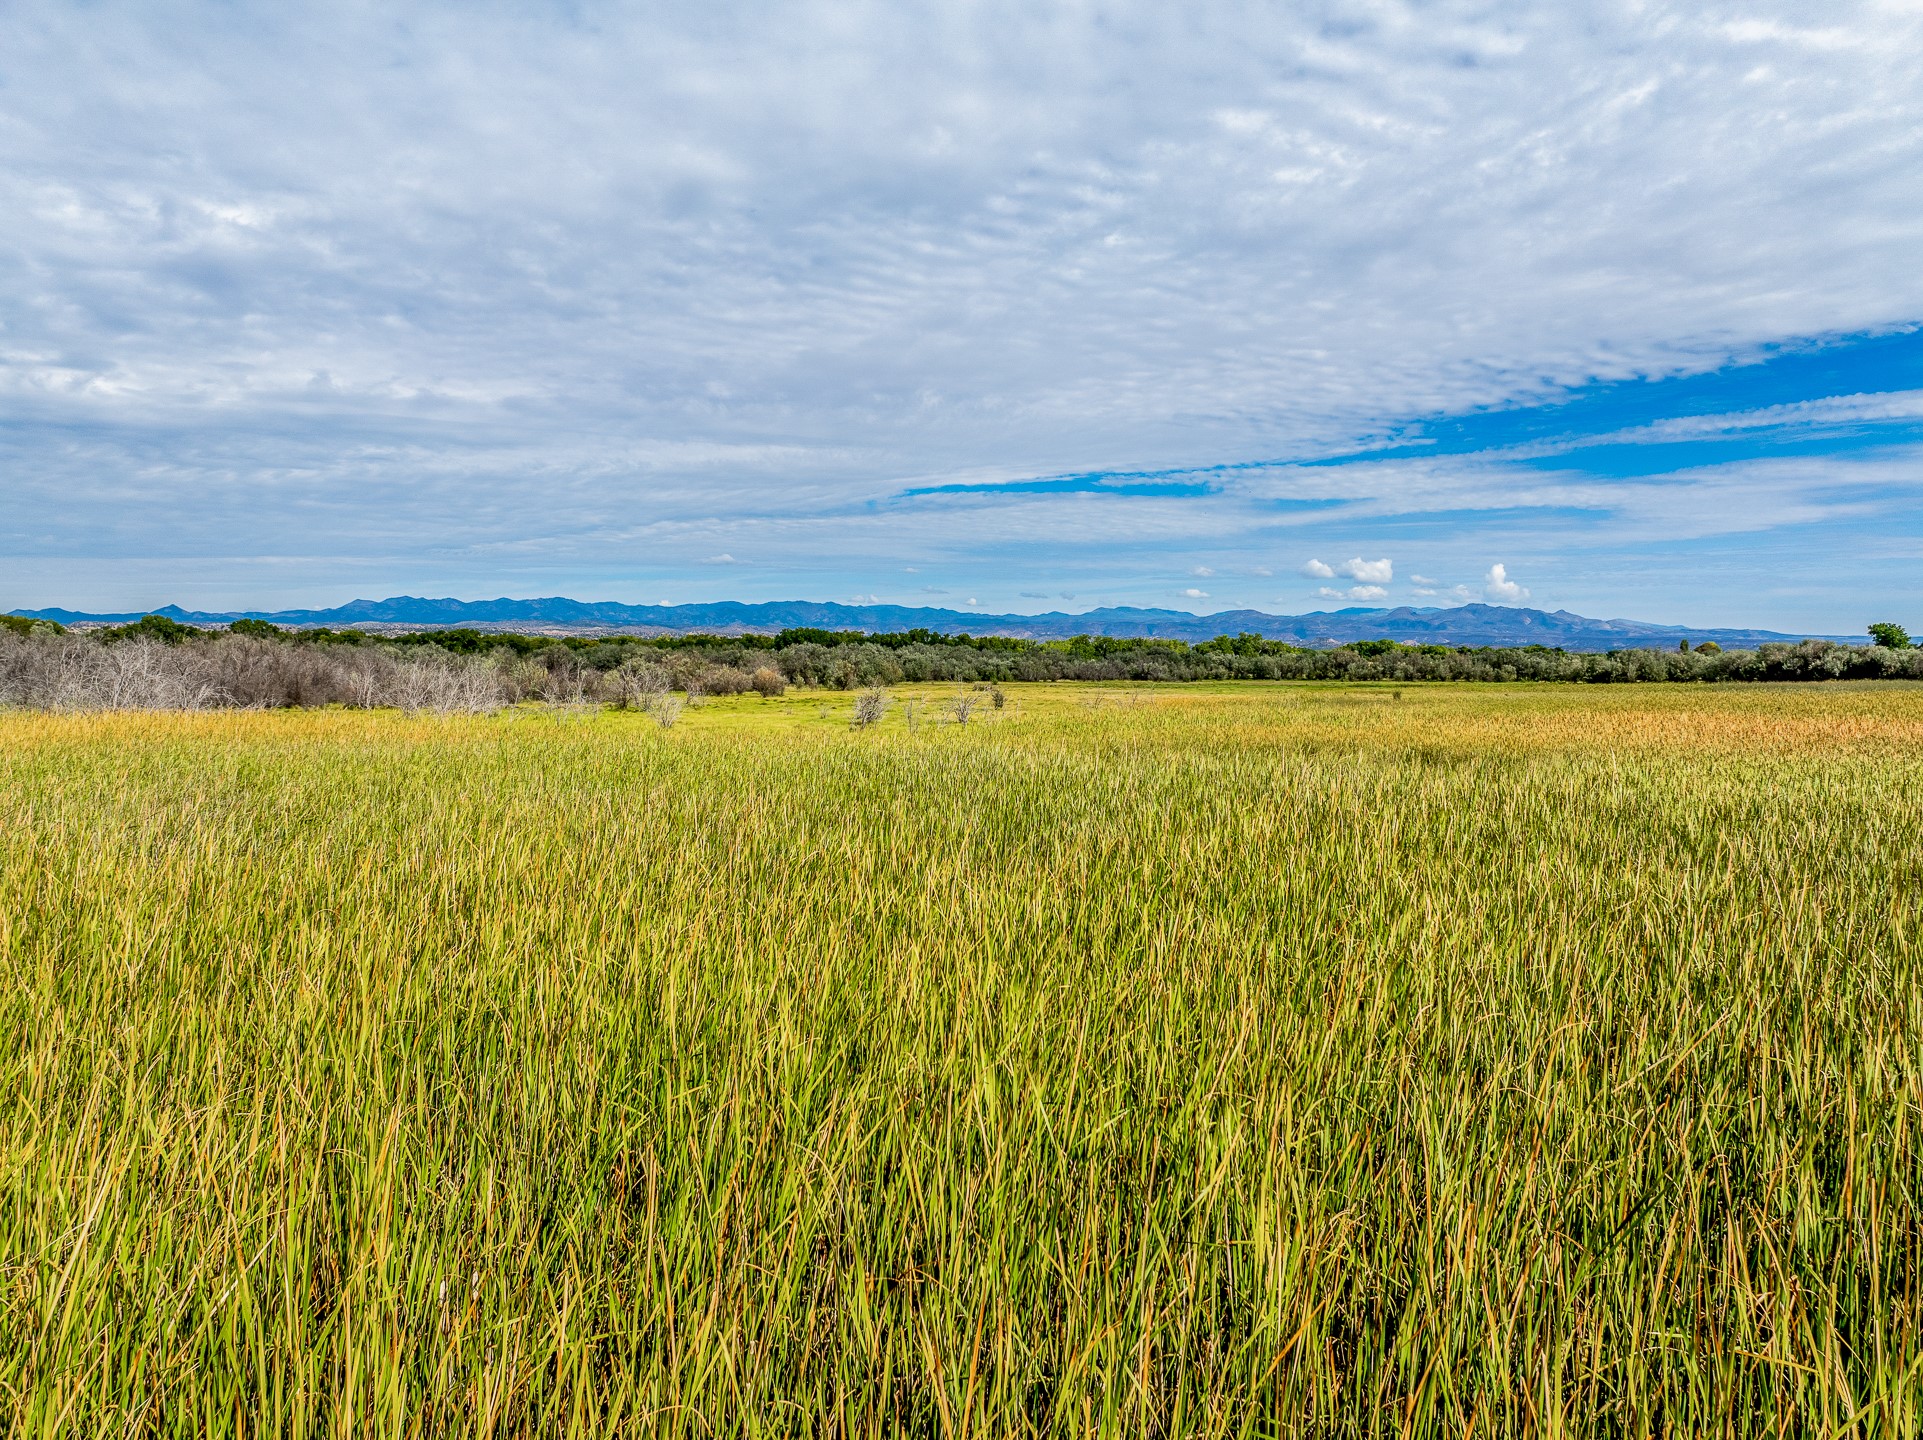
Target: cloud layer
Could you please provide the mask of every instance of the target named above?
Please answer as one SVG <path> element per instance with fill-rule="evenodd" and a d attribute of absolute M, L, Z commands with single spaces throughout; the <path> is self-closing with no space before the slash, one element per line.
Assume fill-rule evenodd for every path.
<path fill-rule="evenodd" d="M 894 584 L 907 564 L 994 605 L 1027 590 L 1162 601 L 1209 571 L 1216 601 L 1268 599 L 1248 576 L 1316 552 L 1357 557 L 1313 575 L 1395 595 L 1386 550 L 1501 599 L 1522 556 L 1538 596 L 1694 601 L 1684 570 L 1777 587 L 1741 613 L 1675 610 L 1674 618 L 1837 625 L 1832 560 L 1873 532 L 1898 566 L 1917 544 L 1876 517 L 1916 510 L 1913 449 L 1725 456 L 1631 477 L 1560 465 L 1568 451 L 1393 455 L 1311 470 L 1300 463 L 1397 443 L 1431 417 L 1552 400 L 1612 378 L 1695 374 L 1789 337 L 1868 331 L 1922 317 L 1923 14 L 1910 4 L 1730 5 L 1336 3 L 1311 7 L 838 3 L 621 7 L 15 5 L 0 66 L 0 401 L 10 502 L 0 527 L 7 604 L 318 601 L 383 587 L 661 598 L 849 592 Z M 1814 395 L 1739 421 L 1663 416 L 1623 431 L 1623 447 L 1915 419 L 1915 400 Z M 1766 542 L 1801 526 L 1808 567 L 1786 573 Z"/>

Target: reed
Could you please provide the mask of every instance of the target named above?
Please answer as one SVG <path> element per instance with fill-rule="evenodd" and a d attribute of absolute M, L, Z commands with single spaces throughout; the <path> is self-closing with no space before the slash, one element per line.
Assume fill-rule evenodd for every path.
<path fill-rule="evenodd" d="M 1163 691 L 1020 687 L 963 726 L 941 718 L 942 688 L 851 729 L 851 698 L 720 696 L 665 730 L 642 712 L 430 718 L 354 711 L 0 716 L 0 1383 L 10 1435 L 896 1435 L 1915 1434 L 1923 1424 L 1919 921 L 1923 692 L 1888 690 L 1244 686 Z"/>

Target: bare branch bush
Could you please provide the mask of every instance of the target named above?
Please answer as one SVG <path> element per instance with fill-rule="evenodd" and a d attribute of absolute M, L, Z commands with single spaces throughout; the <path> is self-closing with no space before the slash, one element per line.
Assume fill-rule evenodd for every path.
<path fill-rule="evenodd" d="M 949 701 L 947 707 L 956 724 L 966 725 L 980 703 L 980 696 L 966 690 L 960 690 Z"/>
<path fill-rule="evenodd" d="M 650 710 L 655 701 L 669 693 L 672 687 L 669 671 L 660 664 L 645 660 L 630 659 L 604 677 L 604 686 L 610 698 L 617 707 L 626 710 Z"/>
<path fill-rule="evenodd" d="M 672 729 L 681 717 L 685 704 L 681 697 L 669 691 L 653 697 L 648 703 L 646 710 L 662 729 Z"/>
<path fill-rule="evenodd" d="M 200 710 L 220 708 L 274 708 L 338 704 L 361 708 L 393 706 L 416 714 L 491 711 L 507 701 L 502 672 L 488 662 L 434 651 L 398 658 L 389 650 L 354 647 L 297 646 L 253 636 L 222 636 L 173 646 L 142 638 L 105 643 L 80 635 L 0 635 L 0 704 L 52 710 Z"/>
<path fill-rule="evenodd" d="M 866 728 L 877 724 L 882 718 L 889 703 L 887 691 L 881 687 L 871 687 L 857 696 L 852 724 L 857 728 Z"/>
<path fill-rule="evenodd" d="M 552 714 L 561 719 L 583 719 L 599 711 L 601 677 L 595 671 L 573 666 L 558 666 L 549 670 L 542 688 L 542 696 Z"/>
<path fill-rule="evenodd" d="M 545 666 L 524 656 L 508 656 L 497 661 L 504 693 L 505 703 L 514 704 L 540 695 L 548 680 L 549 672 Z"/>

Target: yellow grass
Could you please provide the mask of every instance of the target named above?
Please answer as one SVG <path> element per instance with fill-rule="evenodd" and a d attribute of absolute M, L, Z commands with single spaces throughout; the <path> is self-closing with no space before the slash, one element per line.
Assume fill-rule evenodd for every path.
<path fill-rule="evenodd" d="M 901 691 L 879 727 L 851 730 L 849 695 L 711 701 L 666 730 L 635 714 L 408 720 L 394 714 L 0 715 L 0 1400 L 12 1435 L 1764 1434 L 1914 1434 L 1922 1422 L 1918 932 L 1923 689 L 1490 686 L 1007 687 L 1007 706 L 946 724 L 941 687 Z"/>

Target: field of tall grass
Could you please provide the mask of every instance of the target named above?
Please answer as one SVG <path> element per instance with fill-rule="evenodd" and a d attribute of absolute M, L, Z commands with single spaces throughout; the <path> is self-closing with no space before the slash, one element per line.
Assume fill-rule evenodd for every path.
<path fill-rule="evenodd" d="M 1161 690 L 1016 686 L 962 725 L 901 693 L 873 727 L 851 728 L 852 695 L 732 696 L 662 726 L 637 713 L 0 714 L 0 1406 L 9 1436 L 1915 1434 L 1923 1423 L 1923 998 L 1916 961 L 1923 866 L 1923 689 L 1244 686 Z"/>

